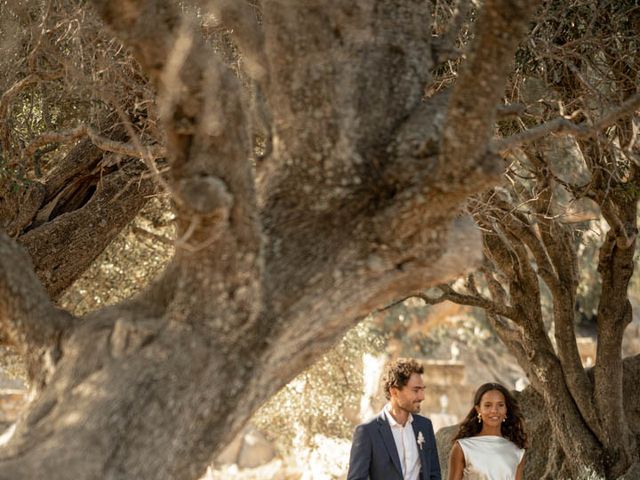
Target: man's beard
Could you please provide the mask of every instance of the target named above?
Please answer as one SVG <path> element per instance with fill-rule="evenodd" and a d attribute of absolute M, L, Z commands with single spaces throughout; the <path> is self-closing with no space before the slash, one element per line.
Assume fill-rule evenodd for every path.
<path fill-rule="evenodd" d="M 419 413 L 420 411 L 420 403 L 422 402 L 415 402 L 417 403 L 411 402 L 407 402 L 409 403 L 399 405 L 405 412 L 410 413 Z"/>

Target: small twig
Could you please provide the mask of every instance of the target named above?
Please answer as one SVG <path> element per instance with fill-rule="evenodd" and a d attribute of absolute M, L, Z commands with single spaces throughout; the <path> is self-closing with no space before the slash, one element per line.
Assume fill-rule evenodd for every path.
<path fill-rule="evenodd" d="M 141 152 L 145 152 L 142 142 L 135 130 L 129 118 L 125 113 L 119 102 L 110 95 L 104 95 L 105 100 L 112 105 L 125 128 L 135 147 Z M 142 159 L 153 176 L 155 181 L 160 185 L 165 192 L 172 193 L 173 191 L 171 187 L 161 174 L 152 155 L 148 155 L 137 157 Z M 174 197 L 176 203 L 180 204 L 181 200 L 175 194 Z M 165 148 L 162 156 L 157 158 L 167 157 L 168 153 Z"/>
<path fill-rule="evenodd" d="M 153 240 L 158 241 L 166 245 L 174 246 L 174 241 L 164 235 L 160 235 L 140 227 L 134 226 L 131 231 L 136 235 L 139 235 Z"/>
<path fill-rule="evenodd" d="M 202 242 L 194 243 L 189 243 L 189 241 L 194 234 L 201 228 L 203 222 L 201 217 L 197 215 L 192 215 L 190 224 L 185 232 L 181 237 L 176 239 L 174 243 L 176 249 L 181 249 L 191 253 L 196 253 L 209 247 L 215 243 L 219 238 L 219 232 L 211 232 L 210 236 Z"/>

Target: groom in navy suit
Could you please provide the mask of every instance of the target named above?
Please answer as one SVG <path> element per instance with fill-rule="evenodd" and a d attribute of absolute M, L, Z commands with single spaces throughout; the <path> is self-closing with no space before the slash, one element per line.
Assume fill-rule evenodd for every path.
<path fill-rule="evenodd" d="M 358 426 L 354 433 L 347 480 L 441 480 L 441 475 L 435 438 L 431 421 L 427 418 L 417 414 L 420 410 L 420 404 L 424 398 L 423 367 L 415 360 L 401 358 L 389 364 L 386 368 L 383 379 L 385 396 L 389 402 L 378 415 L 371 420 Z"/>

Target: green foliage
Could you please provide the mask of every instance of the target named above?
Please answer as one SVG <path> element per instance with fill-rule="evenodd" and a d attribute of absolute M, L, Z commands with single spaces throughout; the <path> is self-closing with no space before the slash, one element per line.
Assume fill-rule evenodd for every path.
<path fill-rule="evenodd" d="M 359 408 L 363 382 L 362 367 L 362 354 L 367 353 L 380 353 L 384 351 L 385 341 L 372 327 L 370 320 L 365 320 L 349 331 L 340 343 L 326 354 L 315 364 L 290 382 L 254 415 L 253 420 L 256 426 L 269 434 L 282 453 L 292 453 L 296 448 L 313 447 L 313 435 L 319 433 L 329 437 L 350 439 Z"/>

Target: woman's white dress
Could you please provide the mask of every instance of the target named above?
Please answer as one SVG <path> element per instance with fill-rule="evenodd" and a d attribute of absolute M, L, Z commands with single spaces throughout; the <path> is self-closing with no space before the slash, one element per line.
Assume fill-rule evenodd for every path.
<path fill-rule="evenodd" d="M 462 480 L 514 480 L 517 468 L 524 454 L 524 450 L 518 447 L 508 439 L 498 436 L 487 436 L 466 437 L 458 440 L 464 454 L 465 462 L 465 468 Z"/>

